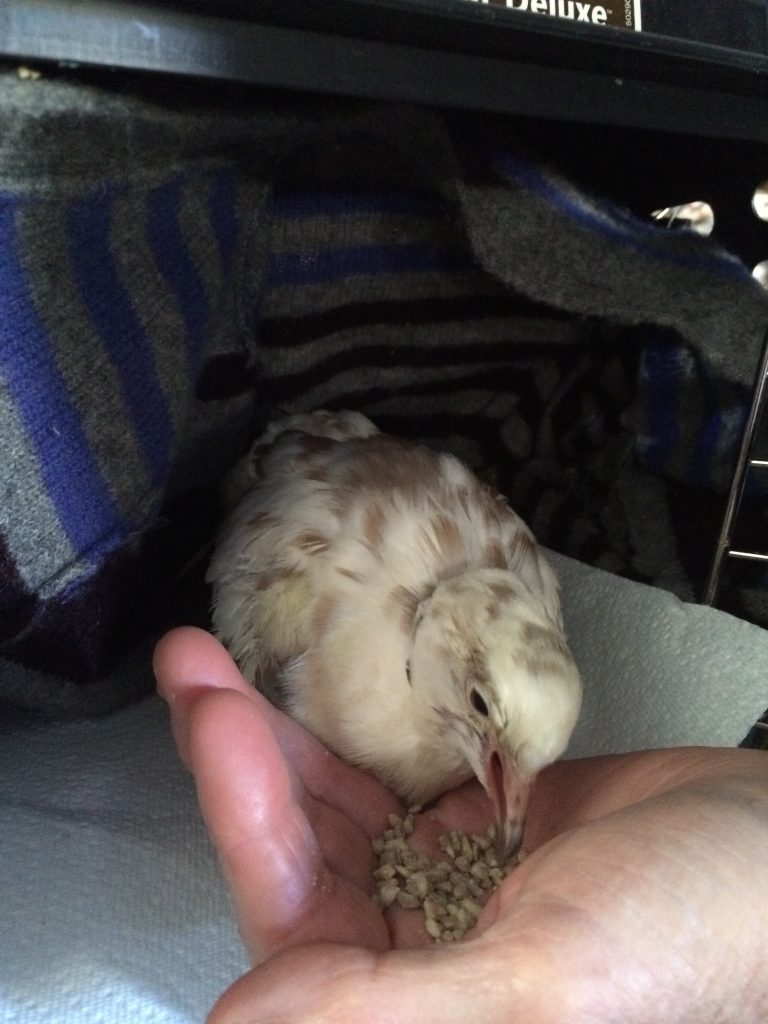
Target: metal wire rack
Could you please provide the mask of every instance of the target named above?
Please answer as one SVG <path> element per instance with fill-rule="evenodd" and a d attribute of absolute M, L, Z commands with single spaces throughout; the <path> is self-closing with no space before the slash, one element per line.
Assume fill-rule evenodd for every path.
<path fill-rule="evenodd" d="M 714 603 L 720 583 L 726 558 L 761 562 L 768 565 L 768 552 L 757 552 L 737 549 L 731 546 L 734 531 L 748 477 L 751 471 L 765 471 L 768 467 L 768 460 L 753 457 L 757 433 L 768 392 L 768 331 L 766 334 L 753 389 L 750 408 L 734 472 L 722 523 L 704 593 L 703 602 L 710 605 Z"/>
<path fill-rule="evenodd" d="M 768 330 L 765 337 L 753 388 L 751 404 L 733 476 L 719 535 L 702 601 L 710 606 L 715 602 L 726 559 L 735 559 L 768 564 L 768 553 L 743 550 L 732 547 L 732 540 L 745 488 L 750 472 L 765 472 L 768 468 L 768 460 L 754 457 L 758 430 L 768 395 Z M 754 726 L 744 745 L 768 749 L 768 711 Z"/>

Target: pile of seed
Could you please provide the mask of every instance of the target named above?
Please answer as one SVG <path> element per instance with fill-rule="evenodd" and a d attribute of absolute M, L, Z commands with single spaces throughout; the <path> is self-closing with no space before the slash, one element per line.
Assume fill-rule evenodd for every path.
<path fill-rule="evenodd" d="M 423 909 L 426 931 L 437 942 L 459 941 L 476 922 L 486 899 L 513 867 L 515 862 L 500 866 L 496 854 L 496 827 L 493 823 L 484 835 L 467 835 L 459 831 L 451 831 L 441 837 L 439 842 L 446 859 L 435 861 L 430 856 L 414 851 L 408 839 L 413 830 L 413 819 L 420 807 L 410 807 L 404 819 L 391 813 L 388 828 L 381 837 L 373 840 L 372 847 L 376 860 L 374 875 L 378 888 L 374 898 L 382 909 L 396 903 L 405 908 Z"/>

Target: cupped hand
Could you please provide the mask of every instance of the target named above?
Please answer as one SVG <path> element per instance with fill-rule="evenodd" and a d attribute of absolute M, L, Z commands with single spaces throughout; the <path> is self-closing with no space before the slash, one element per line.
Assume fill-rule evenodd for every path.
<path fill-rule="evenodd" d="M 434 946 L 427 937 L 420 912 L 394 907 L 382 913 L 373 902 L 371 838 L 386 829 L 388 815 L 404 810 L 390 792 L 368 776 L 345 765 L 248 685 L 217 641 L 202 631 L 182 628 L 159 643 L 154 661 L 159 690 L 170 705 L 178 750 L 195 777 L 203 814 L 232 891 L 242 934 L 254 967 L 221 997 L 208 1024 L 322 1024 L 452 1024 L 688 1024 L 763 1024 L 768 1018 L 768 917 L 761 908 L 768 888 L 768 755 L 758 751 L 689 748 L 558 763 L 541 774 L 531 799 L 523 846 L 529 855 L 489 900 L 477 926 L 462 943 Z M 434 854 L 438 836 L 450 828 L 481 832 L 491 819 L 491 809 L 479 785 L 470 784 L 447 795 L 417 819 L 412 844 Z"/>

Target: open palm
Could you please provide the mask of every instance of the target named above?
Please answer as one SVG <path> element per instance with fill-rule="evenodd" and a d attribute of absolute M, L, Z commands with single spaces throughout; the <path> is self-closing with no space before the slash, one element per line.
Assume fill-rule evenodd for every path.
<path fill-rule="evenodd" d="M 158 647 L 155 664 L 160 691 L 171 706 L 178 748 L 195 776 L 201 808 L 231 887 L 243 938 L 255 967 L 226 993 L 209 1019 L 215 1024 L 239 1021 L 428 1022 L 474 1021 L 537 1024 L 664 1024 L 668 1022 L 764 1021 L 768 1012 L 768 924 L 752 910 L 755 894 L 768 888 L 768 758 L 760 752 L 692 749 L 654 752 L 557 764 L 542 774 L 532 796 L 524 845 L 530 855 L 491 898 L 475 930 L 460 945 L 430 946 L 420 913 L 393 906 L 383 915 L 373 902 L 371 840 L 402 807 L 382 785 L 342 763 L 246 684 L 224 650 L 208 634 L 192 629 L 171 633 Z M 480 832 L 491 819 L 491 808 L 478 784 L 470 784 L 445 796 L 417 820 L 412 844 L 434 854 L 438 836 L 451 827 Z"/>

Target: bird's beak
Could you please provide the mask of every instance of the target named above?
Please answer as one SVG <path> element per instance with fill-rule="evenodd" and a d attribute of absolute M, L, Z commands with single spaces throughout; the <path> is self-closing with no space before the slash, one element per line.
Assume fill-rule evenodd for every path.
<path fill-rule="evenodd" d="M 500 863 L 504 863 L 518 851 L 522 843 L 523 829 L 532 779 L 520 773 L 513 758 L 496 744 L 491 742 L 485 752 L 484 763 L 484 777 L 481 781 L 494 806 L 497 822 L 497 850 Z"/>

